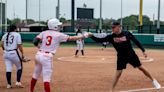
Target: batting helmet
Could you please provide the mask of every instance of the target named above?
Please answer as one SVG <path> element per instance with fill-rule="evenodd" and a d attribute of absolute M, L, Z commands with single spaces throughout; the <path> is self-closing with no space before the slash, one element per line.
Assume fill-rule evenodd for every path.
<path fill-rule="evenodd" d="M 54 18 L 52 20 L 51 18 L 48 22 L 48 28 L 54 30 L 58 31 L 59 29 L 59 25 L 63 25 L 62 24 L 58 19 Z"/>

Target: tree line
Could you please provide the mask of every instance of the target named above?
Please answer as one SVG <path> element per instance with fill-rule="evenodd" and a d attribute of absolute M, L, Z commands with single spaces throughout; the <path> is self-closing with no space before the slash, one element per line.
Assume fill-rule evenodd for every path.
<path fill-rule="evenodd" d="M 123 26 L 127 26 L 131 29 L 136 29 L 136 28 L 139 24 L 139 18 L 138 16 L 140 15 L 129 15 L 131 16 L 127 16 L 122 19 L 123 21 Z M 39 21 L 36 21 L 32 19 L 27 19 L 27 21 L 19 19 L 20 18 L 16 18 L 12 20 L 8 19 L 7 18 L 7 23 L 10 24 L 15 24 L 15 25 L 23 27 L 24 26 L 27 24 L 39 23 Z M 117 21 L 119 22 L 121 21 L 120 17 L 119 19 L 115 19 L 109 18 L 111 19 L 106 18 L 101 20 L 104 21 L 101 23 L 103 23 L 102 25 L 104 29 L 106 28 L 110 28 L 113 21 Z M 148 16 L 144 15 L 143 16 L 143 25 L 155 25 L 157 24 L 157 20 L 152 21 Z M 94 28 L 98 27 L 99 23 L 99 18 L 94 18 L 96 19 L 92 19 L 91 22 L 93 28 Z M 64 25 L 65 23 L 70 24 L 71 22 L 70 18 L 69 20 L 65 19 L 67 18 L 61 17 L 60 20 Z M 45 26 L 47 21 L 40 21 L 41 24 L 45 24 Z M 160 24 L 163 25 L 164 25 L 164 21 L 160 21 Z M 77 23 L 77 20 L 75 20 L 75 23 Z"/>

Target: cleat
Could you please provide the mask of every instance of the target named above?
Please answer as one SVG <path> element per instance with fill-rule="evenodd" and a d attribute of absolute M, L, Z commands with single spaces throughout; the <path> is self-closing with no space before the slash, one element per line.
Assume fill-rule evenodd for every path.
<path fill-rule="evenodd" d="M 22 82 L 16 82 L 16 85 L 15 83 L 16 87 L 20 88 L 24 88 L 24 86 L 20 83 Z"/>
<path fill-rule="evenodd" d="M 160 89 L 161 87 L 161 86 L 157 80 L 155 78 L 152 83 L 155 89 Z"/>
<path fill-rule="evenodd" d="M 7 89 L 13 88 L 12 87 L 9 83 L 7 86 Z"/>

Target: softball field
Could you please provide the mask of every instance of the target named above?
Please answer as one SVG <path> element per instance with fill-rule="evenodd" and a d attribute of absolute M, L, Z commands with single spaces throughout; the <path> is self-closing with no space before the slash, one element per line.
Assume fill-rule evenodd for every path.
<path fill-rule="evenodd" d="M 53 73 L 51 85 L 51 92 L 109 92 L 110 89 L 112 84 L 116 69 L 116 53 L 114 49 L 113 48 L 109 48 L 102 50 L 98 47 L 85 47 L 85 55 L 83 58 L 79 52 L 79 57 L 75 57 L 74 55 L 75 51 L 75 47 L 60 47 L 54 57 L 53 68 Z M 136 52 L 140 58 L 143 64 L 146 68 L 160 83 L 162 87 L 160 90 L 155 90 L 152 85 L 151 81 L 146 77 L 145 77 L 143 73 L 129 65 L 127 67 L 124 71 L 116 87 L 116 92 L 164 92 L 164 50 L 147 49 L 147 53 L 149 57 L 146 59 L 143 58 L 142 53 L 139 49 L 135 49 Z M 12 81 L 13 87 L 12 89 L 8 89 L 6 88 L 7 82 L 6 84 L 5 70 L 5 66 L 2 55 L 3 50 L 0 50 L 0 55 L 1 53 L 0 60 L 0 92 L 29 92 L 29 86 L 33 71 L 35 62 L 34 60 L 35 54 L 37 51 L 37 49 L 33 47 L 25 47 L 24 50 L 25 56 L 27 56 L 33 60 L 29 61 L 31 62 L 23 63 L 23 69 L 22 84 L 26 87 L 22 88 L 17 88 L 14 86 L 16 79 L 16 70 L 15 66 L 14 66 L 12 74 Z M 42 80 L 42 78 L 40 78 L 37 83 L 35 88 L 35 92 L 44 92 L 44 88 Z"/>

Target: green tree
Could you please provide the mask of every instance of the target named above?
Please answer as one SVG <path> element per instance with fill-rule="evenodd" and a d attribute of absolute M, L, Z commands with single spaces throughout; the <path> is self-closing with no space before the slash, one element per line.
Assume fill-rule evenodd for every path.
<path fill-rule="evenodd" d="M 32 24 L 36 22 L 32 19 L 27 19 L 27 24 Z"/>
<path fill-rule="evenodd" d="M 62 16 L 59 20 L 63 23 L 67 23 L 67 20 L 63 17 Z"/>
<path fill-rule="evenodd" d="M 10 25 L 12 21 L 8 18 L 7 19 L 7 24 Z"/>
<path fill-rule="evenodd" d="M 129 29 L 133 29 L 132 30 L 136 29 L 136 28 L 139 24 L 138 19 L 139 21 L 138 16 L 139 15 L 129 15 L 131 16 L 124 17 L 123 20 L 123 26 L 129 26 Z M 152 25 L 152 21 L 150 21 L 150 18 L 148 16 L 144 15 L 143 16 L 143 25 Z M 121 19 L 118 19 L 118 21 L 121 21 Z"/>
<path fill-rule="evenodd" d="M 21 19 L 17 18 L 16 18 L 12 20 L 11 23 L 11 24 L 18 25 L 21 23 Z"/>
<path fill-rule="evenodd" d="M 151 20 L 150 22 L 150 18 L 148 16 L 144 15 L 143 16 L 143 25 L 152 25 L 153 24 Z"/>

